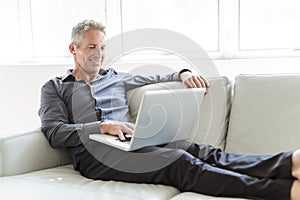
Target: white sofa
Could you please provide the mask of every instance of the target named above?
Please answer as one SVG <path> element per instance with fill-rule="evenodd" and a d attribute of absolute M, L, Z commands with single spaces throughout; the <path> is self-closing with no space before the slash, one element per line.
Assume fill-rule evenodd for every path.
<path fill-rule="evenodd" d="M 271 75 L 238 75 L 233 83 L 225 77 L 208 79 L 211 85 L 208 93 L 205 97 L 198 122 L 198 128 L 196 136 L 190 139 L 199 143 L 206 143 L 219 147 L 228 152 L 240 153 L 270 154 L 300 148 L 300 94 L 299 90 L 300 84 L 300 75 L 290 74 L 275 74 Z M 150 184 L 139 184 L 111 181 L 91 180 L 81 176 L 78 172 L 73 170 L 69 157 L 65 149 L 52 149 L 39 129 L 0 138 L 0 198 L 4 200 L 51 200 L 63 200 L 70 199 L 74 200 L 115 199 L 122 200 L 131 199 L 143 199 L 156 200 L 170 199 L 174 200 L 195 199 L 234 199 L 230 198 L 214 197 L 188 192 L 181 193 L 174 187 Z M 150 85 L 127 92 L 131 115 L 135 118 L 141 96 L 145 90 L 154 89 L 181 88 L 181 83 L 170 83 Z"/>

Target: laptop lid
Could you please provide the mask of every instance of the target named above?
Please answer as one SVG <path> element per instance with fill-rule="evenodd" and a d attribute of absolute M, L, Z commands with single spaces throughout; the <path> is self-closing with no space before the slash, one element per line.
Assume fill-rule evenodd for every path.
<path fill-rule="evenodd" d="M 205 91 L 205 89 L 199 88 L 192 88 L 188 89 L 160 90 L 146 91 L 142 100 L 137 117 L 134 134 L 131 140 L 131 145 L 130 150 L 138 149 L 147 146 L 164 144 L 180 140 L 187 140 L 195 130 L 197 125 L 195 122 L 200 113 L 200 109 Z"/>

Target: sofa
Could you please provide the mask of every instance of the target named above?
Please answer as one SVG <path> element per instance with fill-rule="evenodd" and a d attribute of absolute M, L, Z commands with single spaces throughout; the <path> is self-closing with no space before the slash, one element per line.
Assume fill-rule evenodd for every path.
<path fill-rule="evenodd" d="M 217 77 L 209 78 L 210 86 L 209 91 L 204 98 L 199 117 L 195 120 L 198 125 L 194 135 L 189 140 L 195 142 L 213 145 L 227 152 L 253 154 L 273 154 L 283 151 L 294 150 L 300 147 L 300 94 L 299 90 L 300 84 L 300 74 L 263 74 L 247 75 L 238 75 L 233 81 L 225 77 Z M 115 199 L 121 200 L 136 199 L 162 200 L 167 199 L 175 200 L 214 199 L 239 199 L 233 198 L 216 197 L 190 192 L 181 192 L 174 187 L 162 185 L 129 183 L 114 181 L 91 180 L 82 176 L 73 169 L 69 156 L 66 149 L 54 149 L 50 147 L 42 132 L 38 128 L 32 131 L 0 137 L 0 198 L 4 200 L 20 199 L 25 200 L 63 200 L 70 199 L 74 200 Z M 127 92 L 127 98 L 133 120 L 136 116 L 141 98 L 145 90 L 170 89 L 183 88 L 180 82 L 170 82 L 144 86 Z"/>

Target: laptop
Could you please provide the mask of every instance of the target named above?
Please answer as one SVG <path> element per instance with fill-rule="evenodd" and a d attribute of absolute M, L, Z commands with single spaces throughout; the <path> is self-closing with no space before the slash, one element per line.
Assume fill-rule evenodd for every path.
<path fill-rule="evenodd" d="M 89 135 L 90 139 L 107 144 L 126 151 L 133 151 L 147 146 L 167 144 L 175 141 L 188 139 L 193 132 L 194 132 L 197 125 L 195 122 L 199 116 L 200 112 L 200 107 L 202 103 L 205 91 L 203 88 L 191 88 L 187 89 L 156 90 L 154 90 L 145 92 L 140 105 L 135 125 L 134 131 L 132 135 L 125 134 L 126 141 L 121 141 L 118 137 L 107 134 L 93 134 Z"/>

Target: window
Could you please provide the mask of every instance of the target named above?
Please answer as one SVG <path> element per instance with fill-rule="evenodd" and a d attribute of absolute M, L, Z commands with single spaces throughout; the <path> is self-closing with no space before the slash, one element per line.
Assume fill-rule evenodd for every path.
<path fill-rule="evenodd" d="M 2 48 L 0 48 L 1 58 L 1 63 L 32 62 L 45 62 L 49 61 L 56 62 L 62 62 L 66 61 L 66 58 L 70 58 L 68 48 L 70 41 L 71 33 L 71 29 L 75 24 L 84 19 L 95 19 L 105 23 L 105 0 L 87 0 L 83 1 L 79 0 L 66 0 L 62 1 L 58 0 L 6 0 L 1 3 L 0 12 L 0 21 L 2 25 L 1 31 L 1 38 L 0 40 Z"/>
<path fill-rule="evenodd" d="M 21 35 L 19 19 L 18 6 L 18 0 L 8 0 L 10 1 L 5 1 L 1 2 L 0 11 L 1 36 L 0 39 L 1 46 L 0 51 L 2 62 L 6 62 L 10 61 L 15 58 L 13 57 L 20 54 L 21 39 Z"/>
<path fill-rule="evenodd" d="M 70 44 L 71 30 L 73 26 L 80 21 L 86 19 L 94 19 L 105 22 L 105 6 L 104 1 L 94 0 L 87 0 L 83 1 L 79 0 L 42 0 L 44 1 L 36 0 L 31 0 L 31 16 L 33 44 L 33 57 L 52 57 L 67 56 L 69 55 L 68 46 Z"/>
<path fill-rule="evenodd" d="M 278 49 L 295 49 L 300 47 L 300 29 L 299 25 L 300 19 L 300 11 L 299 13 L 300 1 L 298 0 L 240 0 L 239 12 L 240 14 L 240 50 L 255 50 Z"/>
<path fill-rule="evenodd" d="M 127 31 L 140 28 L 155 28 L 172 30 L 188 37 L 199 44 L 207 51 L 219 51 L 218 41 L 218 1 L 214 0 L 188 0 L 184 1 L 180 0 L 133 0 L 127 1 L 121 0 L 122 26 L 122 31 Z"/>
<path fill-rule="evenodd" d="M 300 30 L 299 26 L 300 20 L 300 12 L 298 12 L 300 1 L 296 0 L 170 0 L 87 0 L 83 1 L 79 0 L 5 0 L 1 3 L 0 12 L 0 21 L 2 25 L 0 43 L 1 62 L 52 62 L 59 63 L 72 61 L 68 49 L 68 45 L 70 41 L 71 28 L 79 21 L 90 18 L 103 22 L 107 27 L 107 38 L 112 37 L 134 29 L 149 28 L 167 29 L 184 35 L 199 44 L 208 54 L 212 59 L 248 58 L 271 57 L 283 57 L 300 56 Z M 126 42 L 123 38 L 121 46 L 126 47 Z M 172 56 L 164 55 L 165 60 Z"/>

